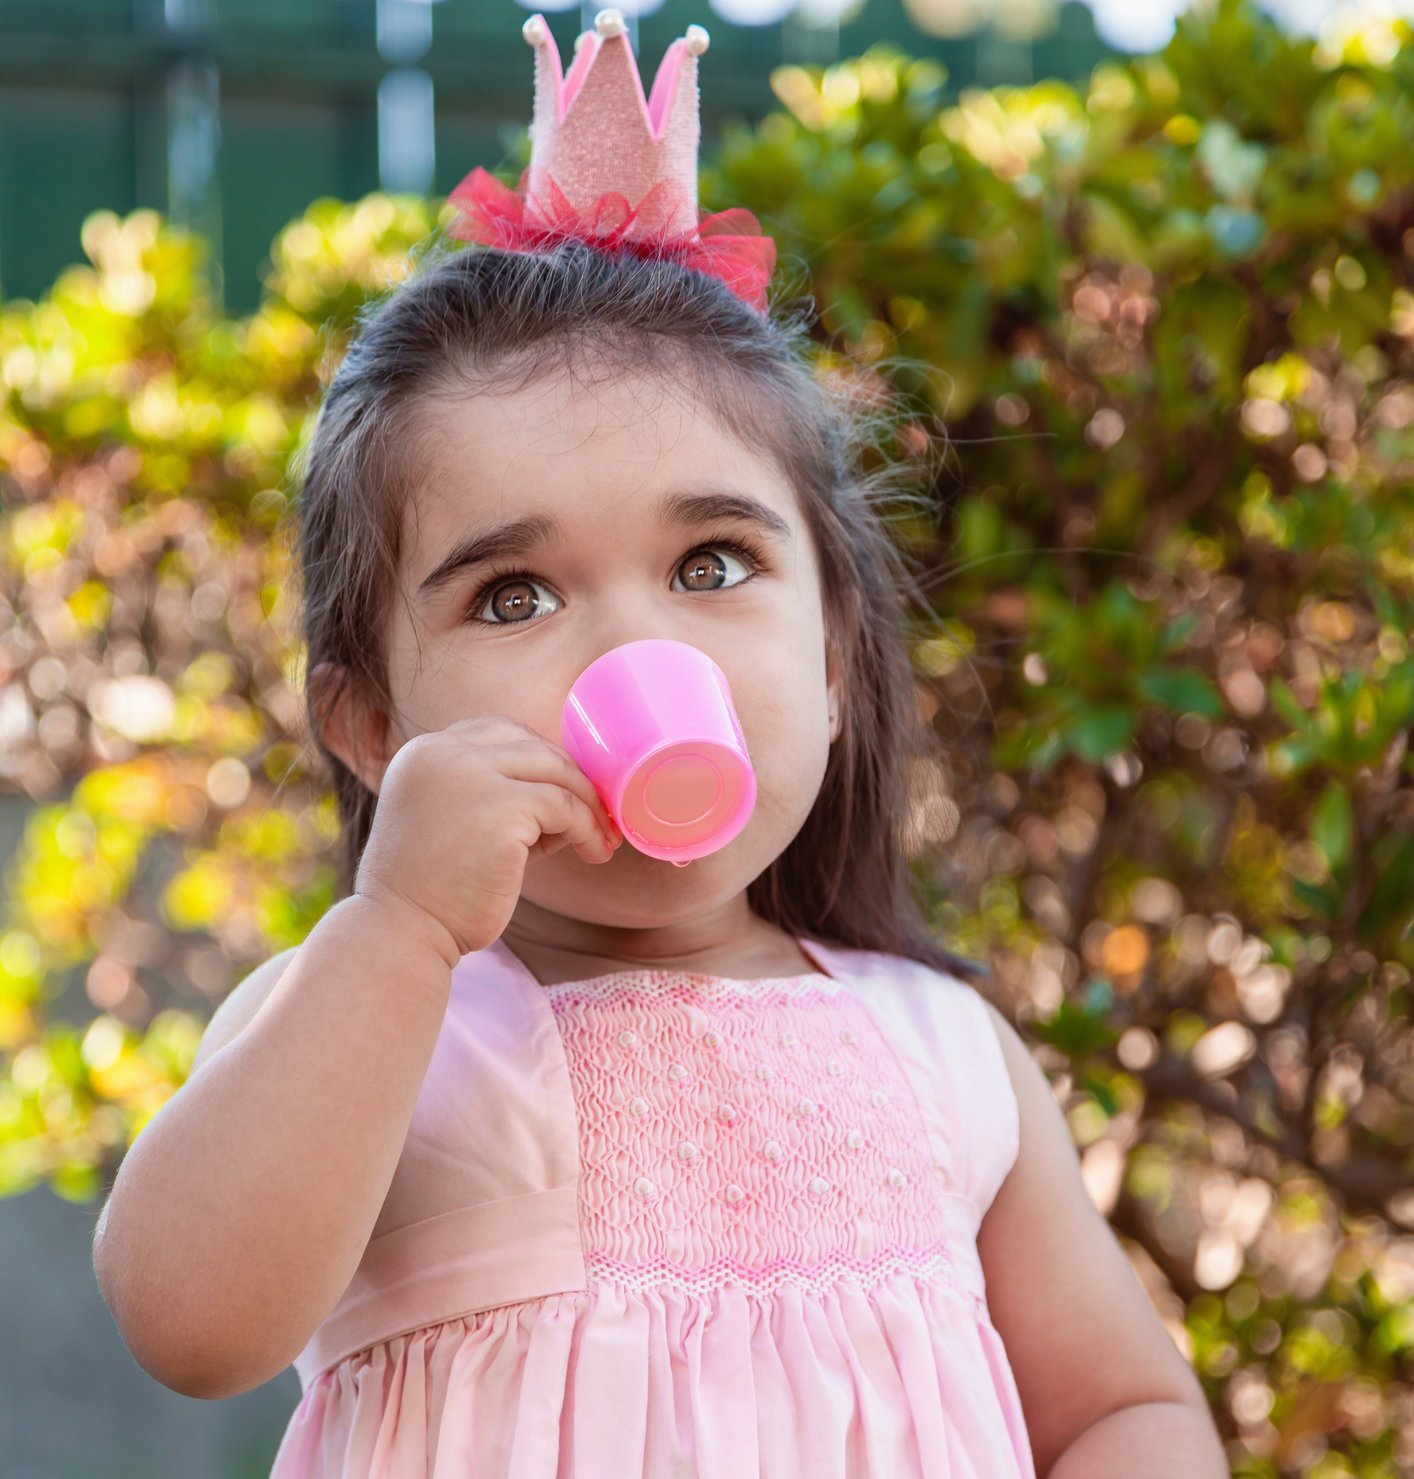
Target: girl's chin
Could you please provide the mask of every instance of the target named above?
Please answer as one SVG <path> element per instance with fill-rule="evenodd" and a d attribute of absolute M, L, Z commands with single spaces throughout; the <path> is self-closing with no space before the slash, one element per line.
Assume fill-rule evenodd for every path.
<path fill-rule="evenodd" d="M 700 858 L 675 861 L 662 859 L 640 852 L 630 843 L 626 841 L 616 852 L 611 865 L 617 864 L 626 871 L 630 868 L 646 877 L 660 878 L 670 883 L 706 871 L 720 871 L 723 865 L 731 865 L 731 849 L 727 848 Z"/>

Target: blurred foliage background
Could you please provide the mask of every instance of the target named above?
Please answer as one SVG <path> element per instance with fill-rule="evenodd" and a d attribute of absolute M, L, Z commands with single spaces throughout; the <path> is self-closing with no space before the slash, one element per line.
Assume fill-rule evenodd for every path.
<path fill-rule="evenodd" d="M 777 71 L 778 113 L 728 137 L 703 181 L 708 205 L 746 204 L 778 238 L 787 281 L 816 296 L 820 372 L 906 409 L 892 456 L 915 466 L 929 499 L 900 522 L 933 608 L 914 635 L 920 698 L 940 740 L 940 758 L 917 768 L 911 842 L 940 935 L 991 967 L 987 989 L 1032 1042 L 1070 1119 L 1088 1185 L 1209 1393 L 1236 1475 L 1385 1478 L 1414 1471 L 1414 777 L 1407 746 L 1414 690 L 1414 31 L 1397 20 L 1292 40 L 1242 0 L 1188 14 L 1161 55 L 1101 66 L 1081 90 L 1059 83 L 970 91 L 943 107 L 941 67 L 882 49 L 830 68 Z M 253 963 L 299 940 L 334 896 L 334 811 L 305 750 L 288 526 L 292 460 L 360 305 L 401 278 L 439 218 L 436 202 L 378 195 L 352 205 L 321 200 L 278 236 L 261 307 L 237 320 L 212 308 L 198 244 L 149 212 L 88 218 L 84 265 L 0 315 L 0 787 L 34 800 L 0 920 L 0 1194 L 46 1183 L 75 1202 L 99 1198 L 130 1141 L 183 1080 L 210 1008 Z"/>

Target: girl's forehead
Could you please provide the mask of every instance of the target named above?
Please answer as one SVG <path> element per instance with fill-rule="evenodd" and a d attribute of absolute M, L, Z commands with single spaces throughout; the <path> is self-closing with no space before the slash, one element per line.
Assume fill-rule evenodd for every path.
<path fill-rule="evenodd" d="M 444 539 L 450 526 L 542 515 L 564 528 L 610 523 L 627 540 L 642 529 L 644 520 L 676 522 L 672 498 L 697 491 L 740 494 L 761 504 L 792 530 L 799 524 L 794 492 L 779 466 L 739 439 L 689 387 L 668 385 L 658 376 L 625 376 L 592 381 L 561 375 L 543 377 L 519 388 L 437 396 L 420 409 L 415 426 L 418 464 L 407 511 L 411 538 Z"/>
<path fill-rule="evenodd" d="M 430 398 L 417 417 L 425 438 L 461 455 L 473 441 L 484 458 L 543 459 L 585 457 L 659 456 L 687 442 L 697 449 L 713 445 L 724 455 L 751 450 L 722 422 L 709 403 L 685 380 L 648 372 L 590 376 L 566 372 L 544 373 L 519 386 L 477 388 Z"/>

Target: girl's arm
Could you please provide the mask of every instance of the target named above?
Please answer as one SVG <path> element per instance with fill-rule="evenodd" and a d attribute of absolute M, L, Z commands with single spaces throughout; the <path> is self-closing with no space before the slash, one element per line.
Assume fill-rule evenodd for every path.
<path fill-rule="evenodd" d="M 1224 1479 L 1230 1471 L 1199 1382 L 1165 1330 L 1119 1244 L 1084 1188 L 1069 1129 L 1044 1076 L 1011 1026 L 991 1009 L 1020 1110 L 1019 1156 L 984 1218 L 978 1239 L 992 1320 L 1004 1340 L 1022 1402 L 1040 1479 Z"/>
<path fill-rule="evenodd" d="M 331 909 L 292 958 L 276 959 L 240 984 L 209 1027 L 191 1077 L 140 1134 L 125 1159 L 95 1232 L 94 1266 L 102 1292 L 134 1358 L 158 1381 L 189 1397 L 233 1396 L 274 1377 L 292 1361 L 349 1282 L 361 1257 L 395 1169 L 445 1011 L 456 954 L 449 936 L 441 944 L 412 912 L 355 896 Z"/>
<path fill-rule="evenodd" d="M 498 938 L 518 901 L 526 860 L 572 845 L 587 862 L 605 862 L 621 840 L 587 779 L 563 750 L 521 725 L 495 717 L 459 722 L 403 744 L 386 769 L 354 896 L 330 910 L 283 969 L 275 962 L 260 979 L 245 983 L 207 1035 L 226 1038 L 149 1123 L 126 1155 L 95 1233 L 94 1262 L 100 1286 L 132 1354 L 158 1381 L 191 1397 L 228 1397 L 272 1378 L 298 1355 L 354 1275 L 391 1183 L 445 1015 L 453 970 L 461 956 Z"/>

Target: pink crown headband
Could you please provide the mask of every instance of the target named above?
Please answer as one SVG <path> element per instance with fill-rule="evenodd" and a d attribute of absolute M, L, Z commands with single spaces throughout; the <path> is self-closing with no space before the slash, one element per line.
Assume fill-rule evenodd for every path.
<path fill-rule="evenodd" d="M 647 99 L 621 11 L 606 9 L 597 14 L 594 29 L 579 36 L 569 73 L 564 74 L 556 45 L 543 15 L 531 15 L 522 30 L 536 57 L 530 164 L 513 191 L 480 167 L 472 170 L 448 197 L 461 213 L 449 230 L 460 239 L 507 250 L 538 251 L 572 238 L 605 251 L 627 251 L 641 257 L 667 259 L 716 277 L 758 311 L 766 312 L 766 293 L 776 258 L 775 245 L 750 212 L 739 208 L 700 217 L 697 201 L 697 160 L 700 132 L 697 61 L 710 44 L 707 32 L 695 24 L 666 50 Z"/>

